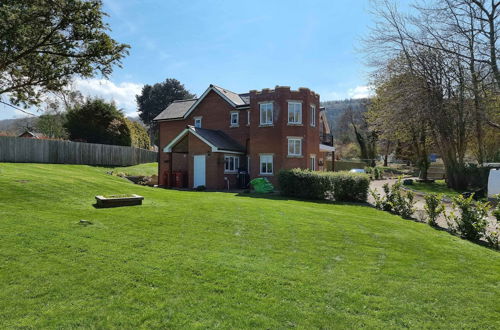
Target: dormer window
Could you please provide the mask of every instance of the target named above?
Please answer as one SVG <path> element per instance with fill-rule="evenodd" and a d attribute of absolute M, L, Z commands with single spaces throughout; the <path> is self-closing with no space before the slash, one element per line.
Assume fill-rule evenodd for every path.
<path fill-rule="evenodd" d="M 194 127 L 199 128 L 203 127 L 202 126 L 202 117 L 194 117 Z"/>
<path fill-rule="evenodd" d="M 291 101 L 289 102 L 288 103 L 288 124 L 291 124 L 295 125 L 302 124 L 302 103 L 300 102 L 295 102 Z"/>
<path fill-rule="evenodd" d="M 238 127 L 239 125 L 239 112 L 231 112 L 230 117 L 230 126 L 233 127 Z"/>

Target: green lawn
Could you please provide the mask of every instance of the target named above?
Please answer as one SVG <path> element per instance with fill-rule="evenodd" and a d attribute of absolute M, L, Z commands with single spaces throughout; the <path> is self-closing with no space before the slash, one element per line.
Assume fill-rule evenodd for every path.
<path fill-rule="evenodd" d="M 458 195 L 461 193 L 454 190 L 452 189 L 447 187 L 445 180 L 436 180 L 435 182 L 429 183 L 425 183 L 414 181 L 413 185 L 407 186 L 408 188 L 412 189 L 426 193 L 432 193 L 441 194 L 445 195 L 449 197 L 453 197 Z"/>
<path fill-rule="evenodd" d="M 364 206 L 321 203 L 223 193 L 173 191 L 134 185 L 121 178 L 105 174 L 101 168 L 69 165 L 0 164 L 0 323 L 2 328 L 246 328 L 391 328 L 414 327 L 437 328 L 500 328 L 500 253 L 457 238 L 445 232 Z M 128 194 L 132 193 L 146 196 L 142 206 L 108 209 L 94 209 L 94 195 Z M 92 221 L 92 225 L 77 224 L 82 219 Z"/>
<path fill-rule="evenodd" d="M 104 172 L 111 172 L 111 171 L 115 174 L 122 173 L 128 176 L 150 176 L 154 174 L 158 175 L 158 163 L 154 162 L 155 163 L 147 163 L 134 166 L 120 167 L 102 167 L 104 170 Z"/>

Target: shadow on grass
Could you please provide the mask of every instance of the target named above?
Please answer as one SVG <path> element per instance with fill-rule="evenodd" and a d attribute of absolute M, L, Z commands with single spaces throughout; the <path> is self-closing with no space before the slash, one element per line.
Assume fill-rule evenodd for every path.
<path fill-rule="evenodd" d="M 281 201 L 292 201 L 313 203 L 317 204 L 330 205 L 334 205 L 338 206 L 342 205 L 347 206 L 357 206 L 371 208 L 373 209 L 373 206 L 366 202 L 340 202 L 329 200 L 323 200 L 307 199 L 291 197 L 282 195 L 278 193 L 263 194 L 257 193 L 246 193 L 242 192 L 237 194 L 234 196 L 241 197 L 272 200 Z"/>

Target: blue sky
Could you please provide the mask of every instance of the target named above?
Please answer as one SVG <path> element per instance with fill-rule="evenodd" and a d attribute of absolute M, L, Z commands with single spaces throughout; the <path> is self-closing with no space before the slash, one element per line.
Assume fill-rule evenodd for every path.
<path fill-rule="evenodd" d="M 168 78 L 177 78 L 191 91 L 199 95 L 212 83 L 240 93 L 254 89 L 271 88 L 277 85 L 285 85 L 293 88 L 308 87 L 320 94 L 322 100 L 367 96 L 367 69 L 363 64 L 362 55 L 359 51 L 361 38 L 365 36 L 372 21 L 368 12 L 369 0 L 281 1 L 240 1 L 194 0 L 176 1 L 104 0 L 104 9 L 110 15 L 107 19 L 112 30 L 111 34 L 117 40 L 131 45 L 130 55 L 123 61 L 123 68 L 117 68 L 108 82 L 97 78 L 85 81 L 78 79 L 74 86 L 89 95 L 96 95 L 115 100 L 129 115 L 135 112 L 134 95 L 139 92 L 142 85 L 156 83 Z M 8 112 L 0 108 L 0 119 L 12 117 L 12 111 Z"/>

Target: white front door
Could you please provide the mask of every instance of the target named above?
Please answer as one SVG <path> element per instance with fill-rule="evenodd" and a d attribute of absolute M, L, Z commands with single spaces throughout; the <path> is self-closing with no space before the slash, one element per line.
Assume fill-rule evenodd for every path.
<path fill-rule="evenodd" d="M 194 182 L 193 187 L 195 188 L 199 186 L 205 186 L 206 184 L 206 156 L 204 155 L 195 155 L 194 158 Z"/>

